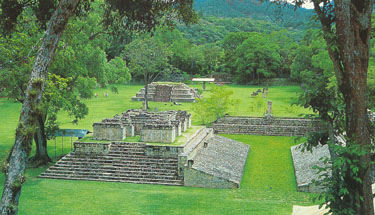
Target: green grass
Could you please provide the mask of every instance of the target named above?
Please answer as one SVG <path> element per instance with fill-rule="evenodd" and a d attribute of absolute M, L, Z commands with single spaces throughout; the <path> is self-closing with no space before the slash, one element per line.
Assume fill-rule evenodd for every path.
<path fill-rule="evenodd" d="M 233 135 L 224 135 L 250 145 L 251 149 L 246 165 L 240 189 L 211 189 L 183 187 L 145 185 L 81 181 L 51 180 L 37 178 L 37 176 L 48 167 L 32 168 L 27 169 L 27 181 L 22 190 L 19 214 L 33 215 L 54 214 L 175 214 L 291 214 L 292 204 L 310 205 L 313 194 L 297 193 L 290 153 L 290 146 L 294 145 L 294 139 L 289 137 L 269 137 Z M 71 118 L 65 113 L 59 114 L 59 121 L 62 128 L 76 128 L 92 130 L 92 123 L 100 121 L 104 118 L 112 117 L 128 109 L 141 107 L 141 102 L 132 102 L 131 98 L 143 86 L 139 85 L 118 86 L 120 94 L 112 94 L 109 89 L 96 89 L 99 97 L 85 101 L 89 108 L 89 115 L 77 125 L 71 124 Z M 19 116 L 20 104 L 1 98 L 0 103 L 0 159 L 5 158 L 14 141 L 15 130 Z M 284 86 L 282 87 L 270 87 L 267 99 L 272 99 L 274 116 L 282 116 L 295 117 L 302 113 L 308 113 L 311 111 L 300 108 L 292 109 L 286 112 L 283 108 L 288 106 L 300 88 L 293 86 Z M 261 87 L 231 85 L 228 87 L 234 91 L 234 97 L 242 101 L 240 106 L 231 110 L 230 115 L 261 115 L 261 113 L 252 114 L 249 109 L 251 92 Z M 174 106 L 169 103 L 160 103 L 150 102 L 151 108 L 161 110 L 177 109 L 191 111 L 192 104 L 184 103 L 180 106 Z M 61 144 L 62 140 L 59 136 L 56 141 L 57 145 L 57 160 L 62 154 L 70 152 L 70 138 L 64 138 L 64 149 Z M 55 145 L 52 139 L 48 144 L 49 155 L 54 159 Z M 193 113 L 192 120 L 193 125 L 199 125 Z M 0 184 L 4 184 L 4 176 L 0 174 Z M 190 85 L 195 88 L 201 88 L 202 84 Z M 204 91 L 203 95 L 209 95 L 210 84 L 207 91 Z M 103 97 L 105 92 L 109 93 L 108 98 Z"/>

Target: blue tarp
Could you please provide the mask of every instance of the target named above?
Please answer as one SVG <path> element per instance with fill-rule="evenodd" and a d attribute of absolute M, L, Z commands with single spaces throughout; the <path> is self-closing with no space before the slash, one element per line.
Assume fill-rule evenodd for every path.
<path fill-rule="evenodd" d="M 58 136 L 71 137 L 75 137 L 82 138 L 87 134 L 88 130 L 80 129 L 61 129 L 57 131 L 56 132 L 54 136 L 56 137 Z"/>

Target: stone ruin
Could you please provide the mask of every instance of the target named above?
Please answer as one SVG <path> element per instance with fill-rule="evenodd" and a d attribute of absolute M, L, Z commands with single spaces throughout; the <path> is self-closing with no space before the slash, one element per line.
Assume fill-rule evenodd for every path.
<path fill-rule="evenodd" d="M 93 123 L 93 138 L 96 140 L 116 140 L 118 141 L 125 140 L 127 136 L 131 136 L 140 135 L 142 143 L 143 142 L 172 143 L 175 141 L 176 137 L 180 136 L 182 132 L 184 132 L 191 127 L 191 114 L 189 114 L 185 111 L 166 111 L 154 112 L 142 110 L 132 109 L 111 118 L 104 119 L 100 122 Z"/>
<path fill-rule="evenodd" d="M 137 183 L 167 185 L 217 188 L 239 188 L 250 147 L 242 143 L 227 138 L 214 135 L 213 129 L 202 126 L 195 126 L 192 133 L 185 133 L 186 141 L 177 145 L 159 144 L 173 142 L 174 138 L 179 135 L 191 126 L 190 115 L 185 111 L 173 111 L 151 112 L 140 110 L 129 110 L 119 115 L 94 124 L 93 138 L 104 141 L 82 140 L 74 143 L 74 150 L 59 160 L 55 165 L 51 166 L 38 177 L 52 179 L 83 180 L 117 182 Z M 140 135 L 143 142 L 126 142 L 126 136 Z"/>
<path fill-rule="evenodd" d="M 198 95 L 196 91 L 185 84 L 181 83 L 166 83 L 154 82 L 148 85 L 148 100 L 150 101 L 163 102 L 191 102 L 189 103 L 195 102 L 195 98 L 199 96 Z M 144 101 L 145 93 L 145 88 L 143 88 L 135 95 L 137 96 L 132 97 L 132 101 Z"/>
<path fill-rule="evenodd" d="M 251 98 L 255 97 L 260 93 L 262 93 L 262 98 L 266 98 L 266 97 L 268 93 L 268 87 L 264 87 L 266 88 L 261 89 L 263 90 L 259 89 L 257 91 L 253 91 L 251 94 Z"/>

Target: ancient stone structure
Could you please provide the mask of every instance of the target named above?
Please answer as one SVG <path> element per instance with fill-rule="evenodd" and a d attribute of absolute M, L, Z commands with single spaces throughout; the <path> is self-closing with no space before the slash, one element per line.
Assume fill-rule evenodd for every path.
<path fill-rule="evenodd" d="M 154 112 L 132 109 L 121 114 L 109 119 L 103 119 L 101 122 L 93 123 L 93 136 L 95 140 L 124 140 L 128 136 L 141 135 L 141 141 L 147 142 L 170 143 L 174 142 L 174 140 L 189 128 L 191 127 L 191 114 L 189 114 L 185 111 L 166 111 Z"/>
<path fill-rule="evenodd" d="M 185 84 L 181 83 L 168 83 L 154 82 L 148 85 L 148 97 L 149 101 L 166 102 L 195 102 L 195 98 L 199 96 L 198 95 L 196 91 Z M 132 101 L 144 101 L 145 91 L 143 87 L 132 99 Z"/>
<path fill-rule="evenodd" d="M 306 151 L 302 151 L 303 144 L 301 144 L 291 147 L 291 151 L 296 180 L 297 186 L 297 191 L 318 193 L 322 192 L 326 189 L 322 186 L 317 185 L 314 181 L 319 181 L 323 180 L 318 176 L 324 174 L 322 173 L 318 174 L 318 170 L 314 168 L 314 166 L 327 168 L 327 164 L 324 163 L 322 159 L 332 159 L 329 150 L 328 145 L 320 145 L 312 148 L 312 152 Z M 370 170 L 370 176 L 373 184 L 375 181 L 375 166 L 373 165 Z M 345 141 L 344 137 L 340 136 L 336 136 L 336 142 L 345 145 Z M 325 173 L 331 175 L 331 171 Z"/>
<path fill-rule="evenodd" d="M 299 118 L 278 118 L 267 115 L 264 117 L 250 117 L 230 116 L 226 116 L 215 121 L 212 126 L 216 133 L 237 134 L 261 135 L 270 136 L 303 136 L 310 132 L 314 132 L 325 127 L 318 121 L 309 119 Z"/>
<path fill-rule="evenodd" d="M 327 158 L 330 159 L 330 154 L 328 149 L 328 145 L 321 145 L 313 148 L 312 152 L 308 151 L 302 151 L 303 144 L 302 144 L 291 147 L 291 151 L 296 180 L 297 186 L 298 191 L 319 193 L 325 190 L 322 186 L 318 186 L 312 181 L 320 181 L 322 178 L 318 177 L 324 173 L 318 174 L 318 170 L 313 168 L 314 166 L 323 167 L 327 166 L 323 163 L 323 158 Z M 330 172 L 327 174 L 331 174 Z"/>
<path fill-rule="evenodd" d="M 126 127 L 119 122 L 106 120 L 101 121 L 103 122 L 98 123 L 94 123 L 93 128 L 93 133 L 94 139 L 99 140 L 124 140 L 126 137 Z"/>
<path fill-rule="evenodd" d="M 240 186 L 243 172 L 249 150 L 249 146 L 223 137 L 218 137 L 213 134 L 213 129 L 209 128 L 201 127 L 183 144 L 179 146 L 171 146 L 142 143 L 133 143 L 108 141 L 107 143 L 83 142 L 77 142 L 74 144 L 75 150 L 62 158 L 54 165 L 50 167 L 38 177 L 44 178 L 59 179 L 104 181 L 155 184 L 185 186 L 224 188 L 236 188 Z"/>
<path fill-rule="evenodd" d="M 224 188 L 238 188 L 242 179 L 244 167 L 250 147 L 241 143 L 224 137 L 216 136 L 206 141 L 203 146 L 191 160 L 188 160 L 187 168 L 185 168 L 184 181 L 185 186 L 210 187 L 215 188 L 219 187 Z"/>

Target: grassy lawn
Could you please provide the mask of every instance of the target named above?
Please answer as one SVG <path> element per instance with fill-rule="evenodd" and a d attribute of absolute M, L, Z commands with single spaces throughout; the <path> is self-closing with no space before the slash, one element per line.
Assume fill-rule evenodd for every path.
<path fill-rule="evenodd" d="M 269 137 L 233 135 L 224 135 L 233 139 L 249 144 L 251 148 L 240 189 L 229 190 L 223 189 L 208 189 L 184 187 L 162 186 L 80 181 L 50 180 L 35 178 L 48 167 L 43 167 L 35 169 L 31 168 L 27 170 L 27 181 L 22 191 L 19 214 L 119 214 L 287 214 L 291 214 L 293 204 L 307 205 L 312 203 L 310 199 L 313 194 L 297 193 L 290 154 L 290 146 L 294 145 L 294 139 L 289 137 Z M 141 107 L 141 102 L 132 102 L 131 98 L 143 86 L 137 85 L 119 86 L 119 94 L 112 94 L 109 89 L 99 89 L 94 92 L 99 94 L 99 98 L 95 98 L 85 101 L 89 108 L 89 115 L 77 125 L 72 125 L 70 117 L 64 112 L 59 115 L 60 124 L 62 128 L 78 128 L 92 130 L 92 123 L 111 117 L 128 109 Z M 0 103 L 0 159 L 4 158 L 14 142 L 14 134 L 19 116 L 20 104 L 1 98 Z M 300 88 L 293 86 L 270 87 L 267 99 L 273 102 L 273 112 L 275 116 L 282 116 L 295 117 L 302 113 L 309 113 L 309 111 L 301 108 L 293 108 L 287 111 L 289 104 Z M 228 87 L 234 91 L 234 97 L 241 100 L 240 106 L 230 111 L 230 115 L 261 115 L 261 113 L 250 113 L 250 93 L 261 87 L 231 85 Z M 174 106 L 169 103 L 157 103 L 151 102 L 151 108 L 161 110 L 177 109 L 190 111 L 193 104 L 184 103 L 180 106 Z M 57 159 L 61 154 L 70 152 L 70 138 L 64 138 L 64 149 L 61 148 L 61 138 L 57 138 Z M 54 141 L 49 141 L 48 146 L 49 154 L 54 159 Z M 4 176 L 0 174 L 0 193 L 4 182 Z M 192 124 L 198 126 L 198 122 L 193 113 Z M 196 88 L 201 88 L 201 84 L 191 85 Z M 108 98 L 103 97 L 105 92 L 109 94 Z M 210 91 L 205 91 L 203 95 L 207 95 Z"/>

